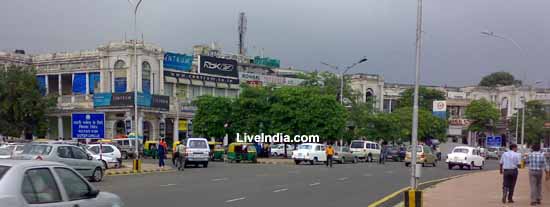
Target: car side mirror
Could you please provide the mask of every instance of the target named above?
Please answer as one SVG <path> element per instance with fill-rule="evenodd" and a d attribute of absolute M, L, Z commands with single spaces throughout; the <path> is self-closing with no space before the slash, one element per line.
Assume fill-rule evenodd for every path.
<path fill-rule="evenodd" d="M 93 157 L 89 155 L 87 155 L 87 159 L 89 160 L 93 160 Z"/>
<path fill-rule="evenodd" d="M 88 191 L 88 192 L 85 196 L 88 198 L 96 198 L 100 192 L 100 190 L 96 189 L 90 189 L 90 191 Z"/>

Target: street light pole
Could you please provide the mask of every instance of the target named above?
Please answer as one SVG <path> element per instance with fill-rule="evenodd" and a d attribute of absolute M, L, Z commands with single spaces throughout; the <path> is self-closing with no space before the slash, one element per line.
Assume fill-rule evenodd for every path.
<path fill-rule="evenodd" d="M 417 161 L 418 131 L 418 112 L 419 90 L 420 72 L 422 36 L 422 0 L 418 0 L 417 11 L 417 17 L 416 40 L 416 54 L 415 77 L 414 99 L 413 108 L 412 133 L 411 148 L 411 184 L 411 189 L 416 190 L 418 186 L 418 176 L 416 170 Z"/>
<path fill-rule="evenodd" d="M 135 40 L 133 41 L 134 53 L 135 76 L 134 85 L 134 104 L 135 126 L 136 126 L 134 130 L 135 140 L 135 153 L 136 159 L 139 159 L 139 140 L 138 142 L 139 136 L 139 124 L 138 103 L 138 81 L 139 81 L 138 77 L 139 69 L 138 71 L 137 46 L 138 35 L 137 32 L 137 13 L 140 3 L 141 5 L 142 0 L 138 0 L 137 4 L 130 0 L 127 1 L 134 7 L 134 36 Z"/>

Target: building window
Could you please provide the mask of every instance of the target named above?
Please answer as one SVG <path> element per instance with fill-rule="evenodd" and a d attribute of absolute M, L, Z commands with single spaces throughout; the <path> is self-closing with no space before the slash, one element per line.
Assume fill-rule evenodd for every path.
<path fill-rule="evenodd" d="M 147 94 L 150 94 L 151 92 L 151 67 L 149 63 L 145 61 L 142 64 L 142 91 Z"/>
<path fill-rule="evenodd" d="M 173 96 L 173 84 L 171 83 L 164 83 L 164 95 L 169 96 Z"/>
<path fill-rule="evenodd" d="M 115 93 L 123 93 L 127 91 L 127 85 L 126 76 L 127 78 L 126 70 L 126 66 L 124 61 L 122 60 L 117 60 L 114 65 L 115 73 Z"/>
<path fill-rule="evenodd" d="M 195 85 L 191 86 L 191 98 L 195 99 L 197 97 L 201 95 L 200 92 L 200 90 L 201 86 L 193 86 Z"/>
<path fill-rule="evenodd" d="M 225 89 L 221 88 L 215 88 L 215 96 L 221 96 L 219 97 L 225 96 Z"/>
<path fill-rule="evenodd" d="M 208 95 L 212 96 L 213 94 L 213 89 L 215 88 L 209 87 L 204 87 L 203 90 L 203 95 Z"/>

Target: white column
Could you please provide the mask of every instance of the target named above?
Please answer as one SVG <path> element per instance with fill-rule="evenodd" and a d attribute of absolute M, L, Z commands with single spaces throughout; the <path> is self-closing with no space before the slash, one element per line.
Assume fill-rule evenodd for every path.
<path fill-rule="evenodd" d="M 58 138 L 64 138 L 63 120 L 62 116 L 58 116 Z"/>
<path fill-rule="evenodd" d="M 178 118 L 174 118 L 173 136 L 173 143 L 176 143 L 174 142 L 179 141 L 179 122 Z"/>
<path fill-rule="evenodd" d="M 86 74 L 86 89 L 85 96 L 85 100 L 88 100 L 89 99 L 88 95 L 90 94 L 89 81 L 90 83 L 89 76 L 89 72 L 84 73 Z"/>
<path fill-rule="evenodd" d="M 110 89 L 111 93 L 114 93 L 115 91 L 115 84 L 114 84 L 115 82 L 114 71 L 111 71 L 109 72 L 110 76 Z"/>
<path fill-rule="evenodd" d="M 389 102 L 389 104 L 388 109 L 389 107 L 388 112 L 390 112 L 391 114 L 392 110 L 392 100 L 390 97 Z"/>
<path fill-rule="evenodd" d="M 60 98 L 62 95 L 62 74 L 59 74 L 58 77 L 58 91 Z"/>
<path fill-rule="evenodd" d="M 74 103 L 75 101 L 75 94 L 72 92 L 71 93 L 71 103 Z M 73 73 L 71 74 L 72 78 L 71 80 L 72 84 L 71 85 L 75 84 L 74 83 L 75 74 Z M 72 91 L 72 87 L 71 90 Z"/>
<path fill-rule="evenodd" d="M 49 88 L 48 79 L 48 75 L 44 75 L 45 77 L 45 91 L 46 89 L 45 94 L 48 95 L 49 93 Z"/>

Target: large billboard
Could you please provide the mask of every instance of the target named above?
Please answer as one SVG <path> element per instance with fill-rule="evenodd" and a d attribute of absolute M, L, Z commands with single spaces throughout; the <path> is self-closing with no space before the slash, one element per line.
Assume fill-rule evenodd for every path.
<path fill-rule="evenodd" d="M 89 139 L 87 138 L 100 139 L 105 138 L 105 115 L 102 113 L 72 113 L 72 120 L 71 118 L 72 126 L 72 138 L 77 139 Z"/>
<path fill-rule="evenodd" d="M 214 57 L 206 56 L 199 56 L 199 73 L 204 73 L 222 76 L 233 77 L 238 78 L 239 76 L 237 66 L 237 62 L 236 60 L 224 59 Z"/>
<path fill-rule="evenodd" d="M 166 52 L 164 55 L 164 59 L 163 64 L 164 68 L 171 69 L 186 71 L 190 71 L 192 66 L 193 56 L 191 55 L 182 54 L 176 53 Z"/>

